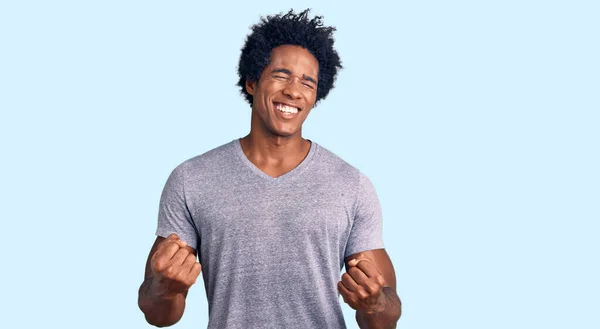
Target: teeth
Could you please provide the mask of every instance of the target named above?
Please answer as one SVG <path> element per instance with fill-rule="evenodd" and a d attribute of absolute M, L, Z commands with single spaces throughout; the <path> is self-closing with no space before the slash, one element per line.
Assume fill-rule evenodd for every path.
<path fill-rule="evenodd" d="M 281 111 L 285 113 L 290 113 L 294 114 L 298 112 L 298 108 L 292 107 L 279 103 L 278 103 L 276 107 L 279 111 Z"/>

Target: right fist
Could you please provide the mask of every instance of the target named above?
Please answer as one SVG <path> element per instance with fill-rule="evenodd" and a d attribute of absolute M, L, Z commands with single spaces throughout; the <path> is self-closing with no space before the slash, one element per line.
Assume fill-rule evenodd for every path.
<path fill-rule="evenodd" d="M 157 248 L 151 259 L 151 268 L 154 276 L 153 283 L 154 292 L 158 295 L 173 295 L 187 292 L 195 282 L 201 271 L 201 266 L 199 262 L 196 262 L 196 255 L 188 250 L 187 244 L 183 241 L 175 234 L 173 233 L 160 243 Z"/>

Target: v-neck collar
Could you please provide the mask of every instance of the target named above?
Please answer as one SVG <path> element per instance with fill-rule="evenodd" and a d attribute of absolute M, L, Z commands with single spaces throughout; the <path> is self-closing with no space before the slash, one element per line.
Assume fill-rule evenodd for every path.
<path fill-rule="evenodd" d="M 273 177 L 267 174 L 261 170 L 253 163 L 249 160 L 243 151 L 241 144 L 240 139 L 235 139 L 237 140 L 232 141 L 235 151 L 239 156 L 246 166 L 263 179 L 272 182 L 281 182 L 292 178 L 296 176 L 302 172 L 311 161 L 315 153 L 318 145 L 314 142 L 309 140 L 310 144 L 311 143 L 309 151 L 305 158 L 300 162 L 300 164 L 288 172 L 282 175 L 277 177 Z"/>

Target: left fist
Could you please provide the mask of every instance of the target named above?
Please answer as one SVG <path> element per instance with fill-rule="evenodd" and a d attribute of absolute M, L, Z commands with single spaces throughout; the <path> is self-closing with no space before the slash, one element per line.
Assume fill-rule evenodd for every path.
<path fill-rule="evenodd" d="M 368 260 L 364 259 L 353 259 L 348 262 L 348 267 L 347 272 L 342 275 L 342 279 L 338 284 L 338 289 L 344 300 L 353 310 L 362 310 L 368 314 L 380 312 L 385 308 L 385 296 L 382 289 L 385 285 L 385 281 L 382 274 L 374 264 Z"/>

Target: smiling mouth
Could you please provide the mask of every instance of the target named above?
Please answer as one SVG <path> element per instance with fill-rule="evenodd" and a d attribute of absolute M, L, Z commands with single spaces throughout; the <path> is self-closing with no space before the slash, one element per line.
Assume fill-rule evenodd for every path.
<path fill-rule="evenodd" d="M 284 113 L 295 114 L 299 112 L 300 110 L 299 108 L 291 106 L 281 103 L 275 102 L 274 104 L 276 109 L 281 112 Z"/>

